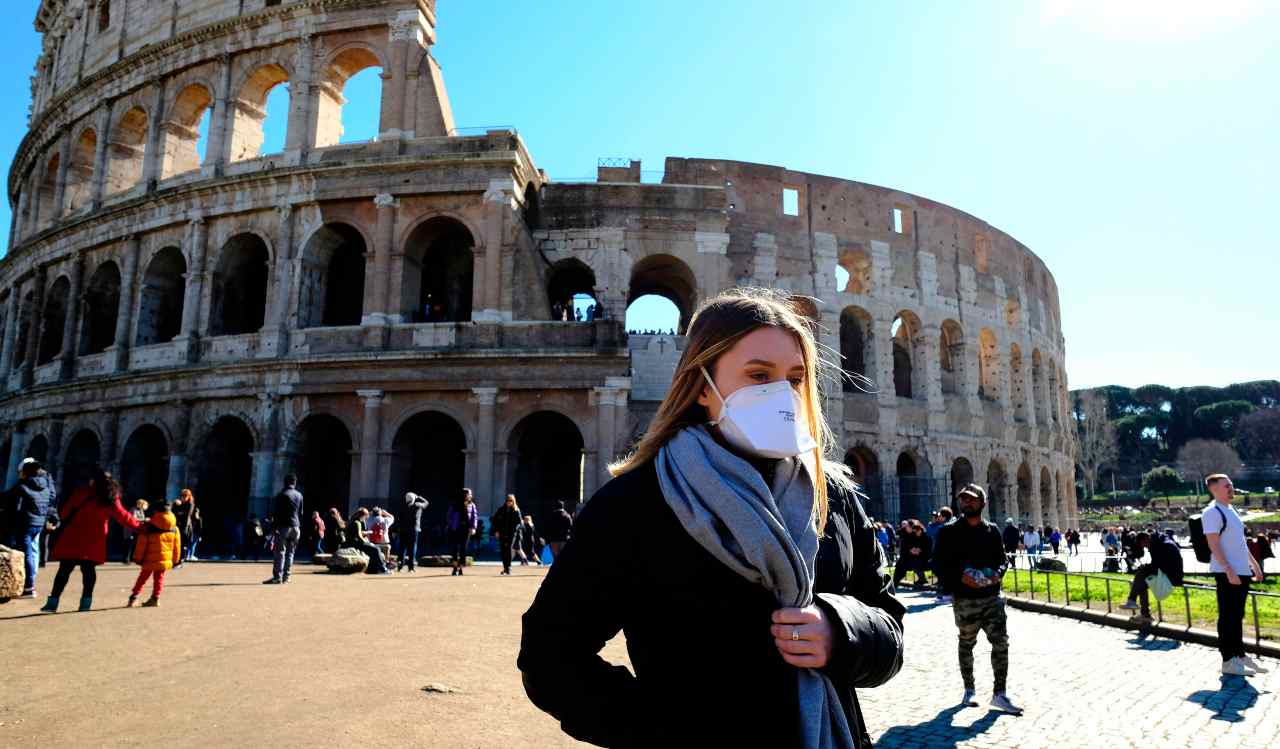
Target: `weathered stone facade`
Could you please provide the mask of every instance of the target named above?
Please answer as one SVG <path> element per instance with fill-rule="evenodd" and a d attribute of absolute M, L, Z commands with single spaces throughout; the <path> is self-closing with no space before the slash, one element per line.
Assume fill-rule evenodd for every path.
<path fill-rule="evenodd" d="M 30 128 L 12 165 L 8 188 L 14 215 L 9 252 L 0 267 L 0 448 L 10 481 L 22 455 L 42 455 L 67 485 L 97 460 L 117 471 L 131 496 L 154 496 L 192 486 L 214 528 L 262 510 L 286 471 L 297 470 L 314 507 L 383 504 L 408 488 L 438 499 L 471 485 L 486 512 L 509 490 L 533 510 L 590 495 L 653 412 L 683 339 L 624 335 L 622 321 L 631 300 L 652 292 L 670 298 L 686 320 L 701 299 L 740 282 L 777 287 L 813 297 L 825 344 L 881 386 L 875 395 L 831 387 L 826 404 L 858 470 L 868 477 L 878 514 L 914 513 L 940 499 L 953 479 L 988 481 L 999 487 L 995 511 L 1056 524 L 1074 515 L 1073 465 L 1065 450 L 1065 380 L 1056 286 L 1044 265 L 1021 244 L 972 216 L 907 193 L 756 164 L 669 158 L 662 184 L 641 184 L 638 164 L 602 167 L 596 184 L 550 183 L 513 130 L 459 134 L 435 59 L 435 0 L 206 0 L 194 3 L 44 0 L 36 21 L 45 43 L 34 78 Z M 339 144 L 343 84 L 369 66 L 383 70 L 379 136 L 371 142 Z M 259 156 L 266 93 L 287 81 L 291 97 L 283 152 Z M 551 321 L 552 303 L 576 292 L 596 298 L 604 318 L 585 323 Z M 197 123 L 210 114 L 205 157 L 196 152 Z"/>

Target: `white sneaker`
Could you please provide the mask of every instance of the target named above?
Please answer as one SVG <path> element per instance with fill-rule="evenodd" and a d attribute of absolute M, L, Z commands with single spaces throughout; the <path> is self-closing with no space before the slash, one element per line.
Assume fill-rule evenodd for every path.
<path fill-rule="evenodd" d="M 1015 715 L 1021 715 L 1023 711 L 1020 707 L 1016 706 L 1003 692 L 993 695 L 990 705 L 998 710 Z"/>
<path fill-rule="evenodd" d="M 1238 659 L 1244 667 L 1258 673 L 1268 673 L 1270 670 L 1262 666 L 1249 656 L 1245 655 L 1238 658 Z"/>
<path fill-rule="evenodd" d="M 1133 611 L 1139 608 L 1138 604 L 1134 601 L 1126 601 L 1126 602 L 1118 606 L 1119 609 L 1124 610 Z"/>
<path fill-rule="evenodd" d="M 976 696 L 975 691 L 966 689 L 964 692 L 960 705 L 966 707 L 975 707 L 979 705 L 975 698 Z"/>
<path fill-rule="evenodd" d="M 1226 675 L 1243 676 L 1252 675 L 1253 672 L 1248 669 L 1241 661 L 1240 657 L 1235 657 L 1223 662 L 1221 669 L 1221 674 Z"/>

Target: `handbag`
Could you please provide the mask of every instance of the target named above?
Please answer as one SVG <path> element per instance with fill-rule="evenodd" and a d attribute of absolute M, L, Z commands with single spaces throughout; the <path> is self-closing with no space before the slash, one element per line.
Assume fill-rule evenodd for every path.
<path fill-rule="evenodd" d="M 1171 581 L 1163 571 L 1157 571 L 1156 573 L 1146 578 L 1147 586 L 1158 601 L 1163 601 L 1172 593 L 1173 585 Z"/>

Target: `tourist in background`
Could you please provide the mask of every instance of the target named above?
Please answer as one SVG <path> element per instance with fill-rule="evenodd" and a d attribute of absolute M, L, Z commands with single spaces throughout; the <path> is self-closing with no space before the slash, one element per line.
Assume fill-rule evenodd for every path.
<path fill-rule="evenodd" d="M 1005 521 L 1006 525 L 1002 533 L 1002 539 L 1006 555 L 1008 558 L 1010 567 L 1014 565 L 1016 558 L 1017 552 L 1022 542 L 1022 535 L 1015 522 L 1012 517 L 1007 517 Z"/>
<path fill-rule="evenodd" d="M 342 544 L 345 536 L 346 523 L 338 509 L 335 507 L 331 507 L 328 512 L 329 517 L 328 526 L 328 534 L 325 547 L 327 553 L 331 554 L 335 553 Z"/>
<path fill-rule="evenodd" d="M 908 572 L 915 572 L 915 587 L 922 590 L 927 584 L 926 574 L 932 551 L 932 545 L 924 526 L 919 520 L 913 519 L 907 522 L 908 531 L 901 536 L 901 553 L 893 575 L 893 582 L 896 588 L 900 584 Z"/>
<path fill-rule="evenodd" d="M 1053 555 L 1056 557 L 1059 553 L 1062 540 L 1062 534 L 1058 529 L 1051 527 L 1047 528 L 1049 543 L 1052 549 Z"/>
<path fill-rule="evenodd" d="M 467 556 L 467 547 L 471 537 L 475 535 L 479 524 L 478 512 L 475 506 L 472 493 L 469 488 L 464 488 L 459 499 L 449 508 L 446 518 L 446 525 L 450 550 L 452 557 L 453 567 L 451 575 L 455 576 L 462 575 Z"/>
<path fill-rule="evenodd" d="M 521 514 L 514 494 L 508 494 L 503 505 L 494 514 L 491 519 L 491 527 L 493 535 L 497 539 L 503 568 L 501 575 L 510 575 L 514 549 L 518 540 L 517 535 L 522 522 Z"/>
<path fill-rule="evenodd" d="M 176 518 L 172 511 L 172 501 L 160 500 L 148 522 L 142 524 L 136 536 L 137 540 L 131 557 L 141 568 L 125 607 L 133 607 L 149 578 L 154 578 L 152 596 L 141 605 L 145 607 L 159 606 L 159 597 L 162 592 L 167 571 L 181 564 L 180 541 Z"/>
<path fill-rule="evenodd" d="M 149 503 L 144 499 L 137 499 L 131 512 L 135 520 L 145 524 L 149 517 Z M 123 563 L 130 564 L 133 560 L 133 552 L 136 546 L 137 536 L 138 535 L 126 532 L 124 535 L 125 547 L 126 551 L 124 555 Z M 166 502 L 162 498 L 160 502 Z"/>
<path fill-rule="evenodd" d="M 247 559 L 251 557 L 254 562 L 260 561 L 261 551 L 265 541 L 266 533 L 262 521 L 252 512 L 243 527 L 242 539 L 243 547 L 241 558 Z"/>
<path fill-rule="evenodd" d="M 202 527 L 202 519 L 193 494 L 190 489 L 184 488 L 180 493 L 179 501 L 175 504 L 174 510 L 181 536 L 181 545 L 185 559 L 189 561 L 199 561 L 195 554 L 195 547 L 199 541 Z"/>
<path fill-rule="evenodd" d="M 1040 548 L 1042 543 L 1040 534 L 1033 525 L 1028 524 L 1024 533 L 1022 541 L 1023 548 L 1027 557 L 1028 569 L 1034 569 L 1039 556 Z"/>
<path fill-rule="evenodd" d="M 370 514 L 368 509 L 360 507 L 353 512 L 344 529 L 344 539 L 343 546 L 359 550 L 368 557 L 368 565 L 366 569 L 367 574 L 393 574 L 387 566 L 379 548 L 370 542 L 368 538 L 365 523 Z"/>
<path fill-rule="evenodd" d="M 544 537 L 551 547 L 553 558 L 558 557 L 565 544 L 570 538 L 572 533 L 573 519 L 566 510 L 564 501 L 557 501 L 552 513 L 543 524 Z"/>
<path fill-rule="evenodd" d="M 263 584 L 288 584 L 296 550 L 301 534 L 301 515 L 304 504 L 304 497 L 297 489 L 297 476 L 291 473 L 285 476 L 283 490 L 274 498 L 271 520 L 274 550 L 272 576 Z"/>
<path fill-rule="evenodd" d="M 1183 562 L 1180 548 L 1172 539 L 1162 534 L 1150 534 L 1143 532 L 1137 534 L 1135 541 L 1139 556 L 1145 550 L 1149 550 L 1152 561 L 1138 567 L 1126 602 L 1120 605 L 1119 609 L 1132 611 L 1141 609 L 1139 613 L 1133 616 L 1135 623 L 1144 626 L 1154 623 L 1154 619 L 1150 615 L 1148 578 L 1158 574 L 1163 574 L 1173 586 L 1183 585 Z"/>
<path fill-rule="evenodd" d="M 979 631 L 984 632 L 990 644 L 994 684 L 991 706 L 998 710 L 1015 714 L 1023 712 L 1009 698 L 1006 691 L 1009 662 L 1009 644 L 1005 603 L 1000 593 L 1007 562 L 1003 540 L 996 526 L 983 520 L 981 514 L 986 502 L 986 492 L 979 485 L 969 484 L 958 495 L 963 519 L 941 530 L 937 552 L 939 578 L 953 591 L 953 615 L 959 634 L 959 660 L 964 690 L 961 706 L 976 706 L 976 685 L 973 670 L 973 652 Z"/>
<path fill-rule="evenodd" d="M 19 466 L 19 480 L 0 497 L 0 516 L 9 526 L 6 533 L 0 533 L 0 539 L 7 535 L 12 539 L 12 547 L 23 552 L 25 580 L 21 598 L 31 599 L 36 597 L 36 579 L 40 554 L 40 536 L 51 516 L 56 516 L 56 493 L 52 479 L 39 462 L 32 458 L 25 458 Z"/>
<path fill-rule="evenodd" d="M 403 520 L 399 524 L 399 544 L 397 571 L 407 567 L 411 573 L 416 571 L 419 538 L 421 531 L 422 513 L 429 505 L 428 500 L 414 492 L 407 492 L 404 498 Z"/>
<path fill-rule="evenodd" d="M 1251 580 L 1262 580 L 1262 572 L 1257 562 L 1248 550 L 1245 525 L 1232 506 L 1235 486 L 1226 474 L 1213 474 L 1204 480 L 1213 500 L 1201 513 L 1202 527 L 1211 552 L 1210 569 L 1215 579 L 1218 609 L 1217 635 L 1222 664 L 1221 672 L 1226 675 L 1250 675 L 1268 671 L 1246 654 L 1243 641 L 1243 621 Z"/>
<path fill-rule="evenodd" d="M 538 566 L 542 565 L 541 557 L 543 546 L 543 541 L 539 536 L 534 524 L 532 515 L 525 515 L 520 530 L 520 543 L 526 565 L 529 558 Z"/>
<path fill-rule="evenodd" d="M 322 554 L 324 545 L 326 529 L 325 522 L 318 511 L 311 512 L 310 525 L 312 556 Z"/>
<path fill-rule="evenodd" d="M 109 521 L 113 520 L 128 531 L 137 531 L 142 525 L 121 505 L 119 485 L 99 466 L 93 466 L 89 483 L 75 489 L 58 510 L 59 526 L 52 538 L 50 559 L 60 562 L 51 592 L 41 611 L 52 613 L 57 611 L 59 600 L 73 569 L 79 567 L 82 576 L 83 588 L 78 610 L 86 611 L 91 608 L 96 579 L 96 567 L 106 561 L 106 545 Z"/>

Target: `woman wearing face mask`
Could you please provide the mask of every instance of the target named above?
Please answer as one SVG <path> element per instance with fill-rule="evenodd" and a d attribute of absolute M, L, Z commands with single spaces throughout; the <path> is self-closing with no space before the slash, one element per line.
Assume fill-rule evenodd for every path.
<path fill-rule="evenodd" d="M 781 296 L 765 290 L 730 291 L 707 302 L 694 317 L 670 390 L 635 452 L 609 469 L 615 476 L 582 508 L 572 538 L 544 581 L 524 620 L 519 665 L 530 700 L 559 720 L 566 734 L 602 746 L 753 746 L 823 748 L 871 746 L 853 688 L 882 685 L 901 668 L 903 608 L 892 594 L 879 545 L 845 468 L 825 458 L 834 446 L 820 409 L 817 381 L 820 362 L 809 323 Z M 635 673 L 601 659 L 599 650 L 622 630 Z"/>

